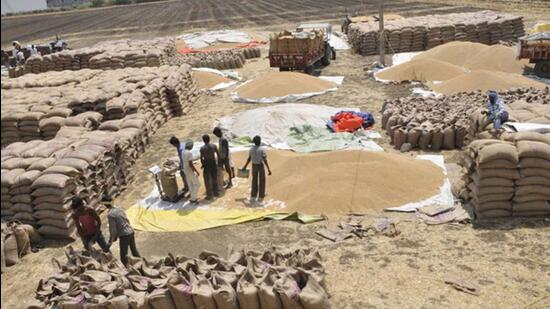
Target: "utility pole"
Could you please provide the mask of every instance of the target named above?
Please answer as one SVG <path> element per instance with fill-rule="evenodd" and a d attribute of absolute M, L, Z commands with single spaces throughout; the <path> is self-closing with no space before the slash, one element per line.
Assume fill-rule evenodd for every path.
<path fill-rule="evenodd" d="M 379 45 L 380 63 L 384 65 L 385 67 L 385 42 L 386 40 L 384 34 L 384 0 L 379 0 Z"/>

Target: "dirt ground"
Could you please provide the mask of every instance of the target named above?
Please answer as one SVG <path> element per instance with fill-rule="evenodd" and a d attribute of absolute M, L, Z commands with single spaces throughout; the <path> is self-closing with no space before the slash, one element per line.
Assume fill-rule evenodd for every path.
<path fill-rule="evenodd" d="M 325 226 L 327 222 L 304 225 L 292 222 L 267 221 L 243 224 L 190 233 L 157 233 L 137 232 L 137 244 L 143 256 L 160 257 L 169 253 L 196 256 L 205 249 L 225 255 L 232 249 L 249 249 L 260 250 L 274 246 L 290 248 L 307 247 L 319 248 L 327 274 L 326 283 L 333 308 L 550 308 L 550 222 L 542 218 L 494 220 L 466 225 L 452 225 L 428 226 L 417 221 L 413 215 L 382 213 L 378 217 L 386 216 L 398 219 L 401 234 L 393 238 L 378 235 L 359 240 L 353 239 L 336 244 L 315 235 L 315 231 Z M 213 95 L 203 95 L 187 115 L 171 120 L 158 131 L 152 142 L 134 166 L 135 180 L 114 202 L 125 209 L 147 195 L 155 183 L 147 168 L 177 154 L 167 141 L 171 135 L 198 140 L 202 134 L 211 132 L 213 123 L 216 118 L 257 107 L 253 104 L 233 103 L 230 99 L 230 89 Z M 407 95 L 411 92 L 407 85 L 383 85 L 368 77 L 366 71 L 376 58 L 355 55 L 350 52 L 339 52 L 336 61 L 322 71 L 322 75 L 345 75 L 344 85 L 337 91 L 301 102 L 340 107 L 357 107 L 375 114 L 376 120 L 380 123 L 380 112 L 384 99 Z M 2 308 L 24 308 L 32 298 L 39 279 L 51 274 L 50 258 L 63 259 L 65 246 L 70 245 L 81 248 L 79 240 L 75 243 L 47 241 L 39 252 L 24 257 L 22 262 L 8 269 L 1 277 Z M 251 79 L 269 70 L 267 58 L 249 60 L 245 67 L 238 70 L 244 78 Z M 479 296 L 462 293 L 443 282 L 447 276 L 459 277 L 479 287 Z M 448 162 L 456 162 L 461 154 L 456 151 L 442 152 Z M 388 151 L 394 152 L 385 136 L 380 145 Z M 113 247 L 114 254 L 118 256 L 118 248 Z M 2 18 L 2 31 L 4 34 L 4 18 Z M 435 2 L 448 2 L 441 0 L 428 0 Z"/>

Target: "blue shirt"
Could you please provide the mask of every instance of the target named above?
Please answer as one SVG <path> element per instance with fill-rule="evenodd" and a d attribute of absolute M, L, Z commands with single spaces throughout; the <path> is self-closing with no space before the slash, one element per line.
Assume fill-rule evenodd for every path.
<path fill-rule="evenodd" d="M 491 104 L 490 100 L 486 105 L 488 113 L 489 118 L 493 120 L 502 113 L 505 109 L 503 101 L 499 98 L 497 98 L 495 104 Z"/>

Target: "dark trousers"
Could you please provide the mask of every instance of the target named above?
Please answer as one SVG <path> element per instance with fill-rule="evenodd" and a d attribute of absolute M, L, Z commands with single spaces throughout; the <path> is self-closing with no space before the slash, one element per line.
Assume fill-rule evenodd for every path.
<path fill-rule="evenodd" d="M 203 174 L 206 191 L 207 196 L 208 198 L 212 198 L 214 196 L 218 196 L 219 194 L 217 178 L 217 166 L 216 162 L 206 162 L 204 166 L 204 169 Z"/>
<path fill-rule="evenodd" d="M 131 234 L 126 236 L 120 236 L 119 244 L 120 254 L 120 259 L 125 266 L 127 265 L 128 261 L 128 248 L 130 248 L 133 257 L 140 257 L 140 255 L 136 247 L 134 233 Z"/>
<path fill-rule="evenodd" d="M 223 169 L 224 168 L 228 175 L 229 181 L 229 183 L 233 183 L 232 182 L 233 175 L 229 160 L 230 159 L 226 158 L 220 160 L 220 165 Z"/>
<path fill-rule="evenodd" d="M 252 184 L 251 197 L 254 198 L 258 197 L 260 198 L 264 198 L 265 196 L 265 188 L 266 182 L 265 178 L 266 178 L 264 165 L 262 164 L 253 164 L 252 167 Z"/>
<path fill-rule="evenodd" d="M 180 175 L 182 178 L 182 179 L 184 186 L 183 190 L 184 192 L 188 192 L 189 190 L 189 188 L 187 180 L 185 175 L 183 171 L 183 170 L 180 169 Z"/>
<path fill-rule="evenodd" d="M 98 236 L 95 240 L 104 252 L 110 252 L 109 247 L 101 231 L 99 231 L 99 235 Z M 81 237 L 84 247 L 86 250 L 90 251 L 93 244 L 93 235 L 91 236 L 83 236 Z"/>

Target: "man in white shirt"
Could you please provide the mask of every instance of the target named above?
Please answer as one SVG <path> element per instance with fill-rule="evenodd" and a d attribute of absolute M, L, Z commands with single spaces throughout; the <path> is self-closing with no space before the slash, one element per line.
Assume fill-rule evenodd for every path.
<path fill-rule="evenodd" d="M 265 191 L 266 181 L 264 164 L 266 168 L 267 166 L 268 175 L 272 175 L 267 159 L 267 155 L 264 147 L 261 147 L 261 137 L 256 135 L 253 139 L 254 145 L 250 148 L 249 152 L 249 156 L 246 163 L 242 169 L 245 170 L 250 162 L 252 162 L 252 180 L 251 197 L 251 201 L 258 200 L 258 202 L 262 202 L 265 195 Z"/>

